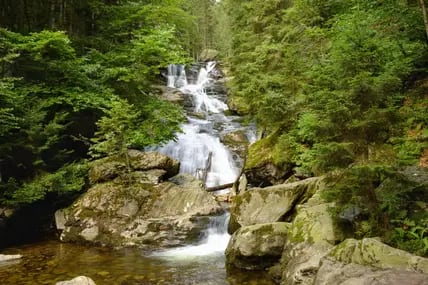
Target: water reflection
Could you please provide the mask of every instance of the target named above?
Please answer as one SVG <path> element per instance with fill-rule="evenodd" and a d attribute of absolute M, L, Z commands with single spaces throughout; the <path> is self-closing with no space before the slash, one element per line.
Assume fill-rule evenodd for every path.
<path fill-rule="evenodd" d="M 258 273 L 252 274 L 240 272 L 226 273 L 224 258 L 224 254 L 215 254 L 207 256 L 194 256 L 190 258 L 173 258 L 152 256 L 147 252 L 136 249 L 129 249 L 113 250 L 108 248 L 66 244 L 55 241 L 48 241 L 35 244 L 7 249 L 2 254 L 20 254 L 24 256 L 19 262 L 7 263 L 0 265 L 0 279 L 2 285 L 29 284 L 54 284 L 59 281 L 71 279 L 81 274 L 90 277 L 99 285 L 134 285 L 163 284 L 186 285 L 198 284 L 213 285 L 242 285 L 251 284 L 270 285 L 274 284 L 264 274 Z"/>

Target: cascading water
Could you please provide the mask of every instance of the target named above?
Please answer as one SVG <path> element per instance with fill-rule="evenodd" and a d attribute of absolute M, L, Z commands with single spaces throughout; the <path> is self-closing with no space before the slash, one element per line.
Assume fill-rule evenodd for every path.
<path fill-rule="evenodd" d="M 173 88 L 177 87 L 181 87 L 187 85 L 187 79 L 184 65 L 178 65 L 172 64 L 168 66 L 167 85 L 169 87 Z"/>
<path fill-rule="evenodd" d="M 180 172 L 197 176 L 199 170 L 206 168 L 206 164 L 211 152 L 212 156 L 210 171 L 208 171 L 206 186 L 214 186 L 234 182 L 238 173 L 238 169 L 230 151 L 221 143 L 218 135 L 220 131 L 213 126 L 220 124 L 226 124 L 231 121 L 220 113 L 228 109 L 227 105 L 218 98 L 212 96 L 208 96 L 204 90 L 213 82 L 209 77 L 209 73 L 214 69 L 215 63 L 208 63 L 207 68 L 201 68 L 196 84 L 189 84 L 181 87 L 180 89 L 183 93 L 192 96 L 193 108 L 192 112 L 200 114 L 207 119 L 199 119 L 189 116 L 187 117 L 188 122 L 182 126 L 183 133 L 179 134 L 176 141 L 172 141 L 156 150 L 180 161 L 181 165 Z"/>
<path fill-rule="evenodd" d="M 91 246 L 63 243 L 54 240 L 3 250 L 4 254 L 21 254 L 25 257 L 16 263 L 0 266 L 0 284 L 52 284 L 58 281 L 70 279 L 81 274 L 84 267 L 84 274 L 94 279 L 97 284 L 127 284 L 131 285 L 144 284 L 163 284 L 186 285 L 198 284 L 213 285 L 246 285 L 250 284 L 273 285 L 263 273 L 259 272 L 254 273 L 226 272 L 224 251 L 230 238 L 226 231 L 228 220 L 228 213 L 220 216 L 211 217 L 209 226 L 204 233 L 200 244 L 158 252 L 153 254 L 130 248 L 113 250 Z M 235 121 L 236 117 L 226 116 L 222 113 L 227 107 L 213 88 L 214 81 L 210 79 L 210 74 L 215 75 L 214 64 L 209 64 L 198 73 L 195 68 L 188 79 L 191 84 L 186 83 L 184 66 L 171 66 L 168 81 L 170 87 L 179 88 L 193 99 L 193 107 L 188 113 L 201 112 L 205 119 L 198 119 L 189 115 L 187 123 L 183 125 L 183 133 L 178 136 L 178 140 L 162 147 L 161 151 L 181 161 L 181 171 L 196 175 L 199 169 L 205 167 L 207 158 L 212 152 L 212 164 L 207 179 L 208 186 L 229 183 L 235 180 L 238 172 L 237 165 L 228 149 L 220 142 L 219 137 L 235 130 L 247 131 Z M 254 137 L 254 131 L 246 133 L 251 142 Z"/>
<path fill-rule="evenodd" d="M 210 187 L 234 182 L 239 172 L 236 161 L 234 159 L 231 152 L 220 142 L 219 133 L 223 130 L 232 128 L 232 120 L 227 118 L 222 112 L 229 108 L 216 94 L 208 95 L 206 90 L 212 89 L 213 80 L 210 78 L 210 74 L 215 68 L 215 62 L 209 62 L 206 67 L 201 67 L 195 84 L 188 84 L 183 86 L 177 85 L 183 93 L 192 97 L 193 106 L 189 113 L 196 113 L 206 118 L 200 119 L 190 116 L 189 114 L 187 123 L 182 126 L 183 133 L 179 134 L 176 141 L 172 141 L 156 150 L 180 161 L 180 172 L 190 174 L 199 177 L 200 171 L 207 168 L 207 160 L 211 160 L 206 179 L 206 186 Z M 157 253 L 158 256 L 167 256 L 188 257 L 215 254 L 223 254 L 229 239 L 230 238 L 226 231 L 228 220 L 228 214 L 216 217 L 211 217 L 211 223 L 204 234 L 204 239 L 199 245 L 193 246 L 188 246 Z M 174 68 L 170 67 L 169 70 L 174 71 Z M 169 76 L 176 76 L 174 73 Z"/>

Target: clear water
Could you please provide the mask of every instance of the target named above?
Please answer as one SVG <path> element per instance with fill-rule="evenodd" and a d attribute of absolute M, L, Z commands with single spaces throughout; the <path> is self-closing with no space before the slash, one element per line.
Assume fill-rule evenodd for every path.
<path fill-rule="evenodd" d="M 45 284 L 54 285 L 57 281 L 68 280 L 80 275 L 84 275 L 93 279 L 97 285 L 139 285 L 158 284 L 189 285 L 204 284 L 221 285 L 225 284 L 236 285 L 256 284 L 263 285 L 274 285 L 263 272 L 227 272 L 224 263 L 224 255 L 219 253 L 210 255 L 181 257 L 174 258 L 170 257 L 154 256 L 150 253 L 134 249 L 112 250 L 108 248 L 67 244 L 56 241 L 48 241 L 16 247 L 2 251 L 3 254 L 20 254 L 24 256 L 21 260 L 9 263 L 0 263 L 0 285 L 41 285 Z"/>

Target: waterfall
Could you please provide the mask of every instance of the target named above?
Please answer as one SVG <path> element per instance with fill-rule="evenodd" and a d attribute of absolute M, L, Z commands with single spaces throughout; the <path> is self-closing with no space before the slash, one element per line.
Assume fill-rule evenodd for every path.
<path fill-rule="evenodd" d="M 209 62 L 206 67 L 202 67 L 199 72 L 196 84 L 177 85 L 177 80 L 174 79 L 175 87 L 179 87 L 184 94 L 191 96 L 193 104 L 192 112 L 197 113 L 201 113 L 208 119 L 200 119 L 189 116 L 187 118 L 187 123 L 182 126 L 183 133 L 178 134 L 176 141 L 172 141 L 157 149 L 157 151 L 180 161 L 180 172 L 197 176 L 199 171 L 206 167 L 206 162 L 211 152 L 212 158 L 211 168 L 207 176 L 207 186 L 214 186 L 233 182 L 238 174 L 238 169 L 230 151 L 221 143 L 214 125 L 227 124 L 229 120 L 220 113 L 228 109 L 227 105 L 218 98 L 206 94 L 205 89 L 210 86 L 213 82 L 209 75 L 215 67 L 215 63 Z M 179 69 L 181 74 L 185 73 L 183 65 L 177 66 L 170 65 L 169 69 L 172 73 Z M 209 116 L 212 114 L 219 114 L 216 116 Z M 168 76 L 168 84 L 171 83 Z"/>
<path fill-rule="evenodd" d="M 185 70 L 185 66 L 183 65 L 170 64 L 168 67 L 167 84 L 167 86 L 172 88 L 186 86 L 187 84 L 187 79 Z"/>
<path fill-rule="evenodd" d="M 183 80 L 178 80 L 180 75 L 185 73 L 183 67 L 171 65 L 168 69 L 168 86 L 178 88 L 192 99 L 193 105 L 187 117 L 187 123 L 182 125 L 183 133 L 178 134 L 177 139 L 157 149 L 157 151 L 180 161 L 180 172 L 198 176 L 200 170 L 205 168 L 208 157 L 211 156 L 211 166 L 207 174 L 206 186 L 210 187 L 234 182 L 237 177 L 239 170 L 230 150 L 220 142 L 219 135 L 222 131 L 229 131 L 234 129 L 236 124 L 222 113 L 229 108 L 217 94 L 207 94 L 206 90 L 212 89 L 215 82 L 209 75 L 215 70 L 215 62 L 209 62 L 199 70 L 197 79 L 194 84 L 189 84 Z M 229 213 L 220 216 L 212 217 L 209 227 L 203 234 L 203 240 L 197 245 L 173 249 L 156 253 L 157 256 L 170 257 L 189 258 L 196 256 L 204 256 L 214 254 L 223 254 L 230 237 L 226 232 Z M 192 117 L 195 113 L 202 115 L 203 119 Z"/>

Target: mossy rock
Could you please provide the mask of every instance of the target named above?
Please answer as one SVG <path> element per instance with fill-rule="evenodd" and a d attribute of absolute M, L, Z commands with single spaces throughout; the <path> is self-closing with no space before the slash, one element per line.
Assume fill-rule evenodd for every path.
<path fill-rule="evenodd" d="M 306 200 L 314 193 L 320 179 L 318 178 L 311 178 L 293 183 L 276 185 L 264 188 L 254 188 L 248 191 L 242 193 L 234 197 L 230 210 L 231 215 L 228 230 L 232 235 L 239 227 L 253 225 L 263 223 L 268 223 L 284 221 L 291 215 L 295 205 Z"/>
<path fill-rule="evenodd" d="M 275 133 L 254 143 L 249 147 L 247 160 L 245 166 L 245 173 L 247 176 L 248 180 L 251 185 L 262 187 L 283 183 L 289 177 L 293 174 L 293 169 L 294 165 L 292 161 L 284 160 L 283 157 L 290 157 L 277 151 L 275 147 L 278 137 Z"/>
<path fill-rule="evenodd" d="M 57 229 L 62 230 L 61 237 L 62 241 L 104 245 L 114 247 L 127 246 L 150 247 L 166 247 L 183 245 L 190 242 L 194 242 L 200 232 L 204 230 L 207 221 L 205 217 L 223 212 L 223 209 L 213 196 L 204 190 L 199 181 L 184 177 L 179 178 L 180 185 L 169 182 L 157 183 L 147 183 L 136 178 L 144 176 L 144 170 L 136 173 L 132 173 L 126 178 L 119 177 L 112 181 L 96 184 L 85 193 L 68 208 L 60 210 L 56 213 Z M 147 170 L 151 172 L 155 170 Z"/>
<path fill-rule="evenodd" d="M 229 108 L 229 109 L 242 116 L 244 116 L 250 114 L 251 108 L 245 98 L 240 97 L 231 95 L 233 96 L 231 96 L 228 97 L 227 104 Z"/>
<path fill-rule="evenodd" d="M 230 241 L 226 250 L 226 263 L 238 268 L 250 270 L 256 270 L 268 268 L 278 261 L 281 256 L 282 250 L 287 239 L 287 232 L 289 227 L 289 223 L 279 222 L 277 223 L 273 223 L 261 224 L 244 227 L 235 232 Z"/>
<path fill-rule="evenodd" d="M 249 143 L 249 141 L 247 135 L 246 135 L 244 130 L 237 130 L 228 133 L 221 138 L 221 142 L 226 145 L 229 149 L 236 153 L 241 157 L 247 156 L 246 155 L 246 151 L 248 147 Z"/>
<path fill-rule="evenodd" d="M 158 171 L 159 177 L 159 181 L 169 178 L 177 174 L 180 166 L 179 162 L 165 155 L 155 152 L 144 152 L 137 150 L 129 150 L 128 153 L 130 161 L 131 171 L 138 171 L 163 170 L 162 174 Z M 96 160 L 90 163 L 89 177 L 89 181 L 91 185 L 112 180 L 119 176 L 123 176 L 128 174 L 128 171 L 124 157 L 116 155 L 114 156 L 108 157 Z M 156 172 L 152 172 L 152 180 L 154 180 L 153 175 Z"/>
<path fill-rule="evenodd" d="M 361 240 L 347 239 L 333 249 L 329 255 L 338 261 L 347 264 L 352 263 L 384 269 L 392 268 L 393 269 L 418 272 L 428 274 L 428 259 L 408 253 L 408 252 L 391 247 L 374 238 L 366 238 Z"/>

